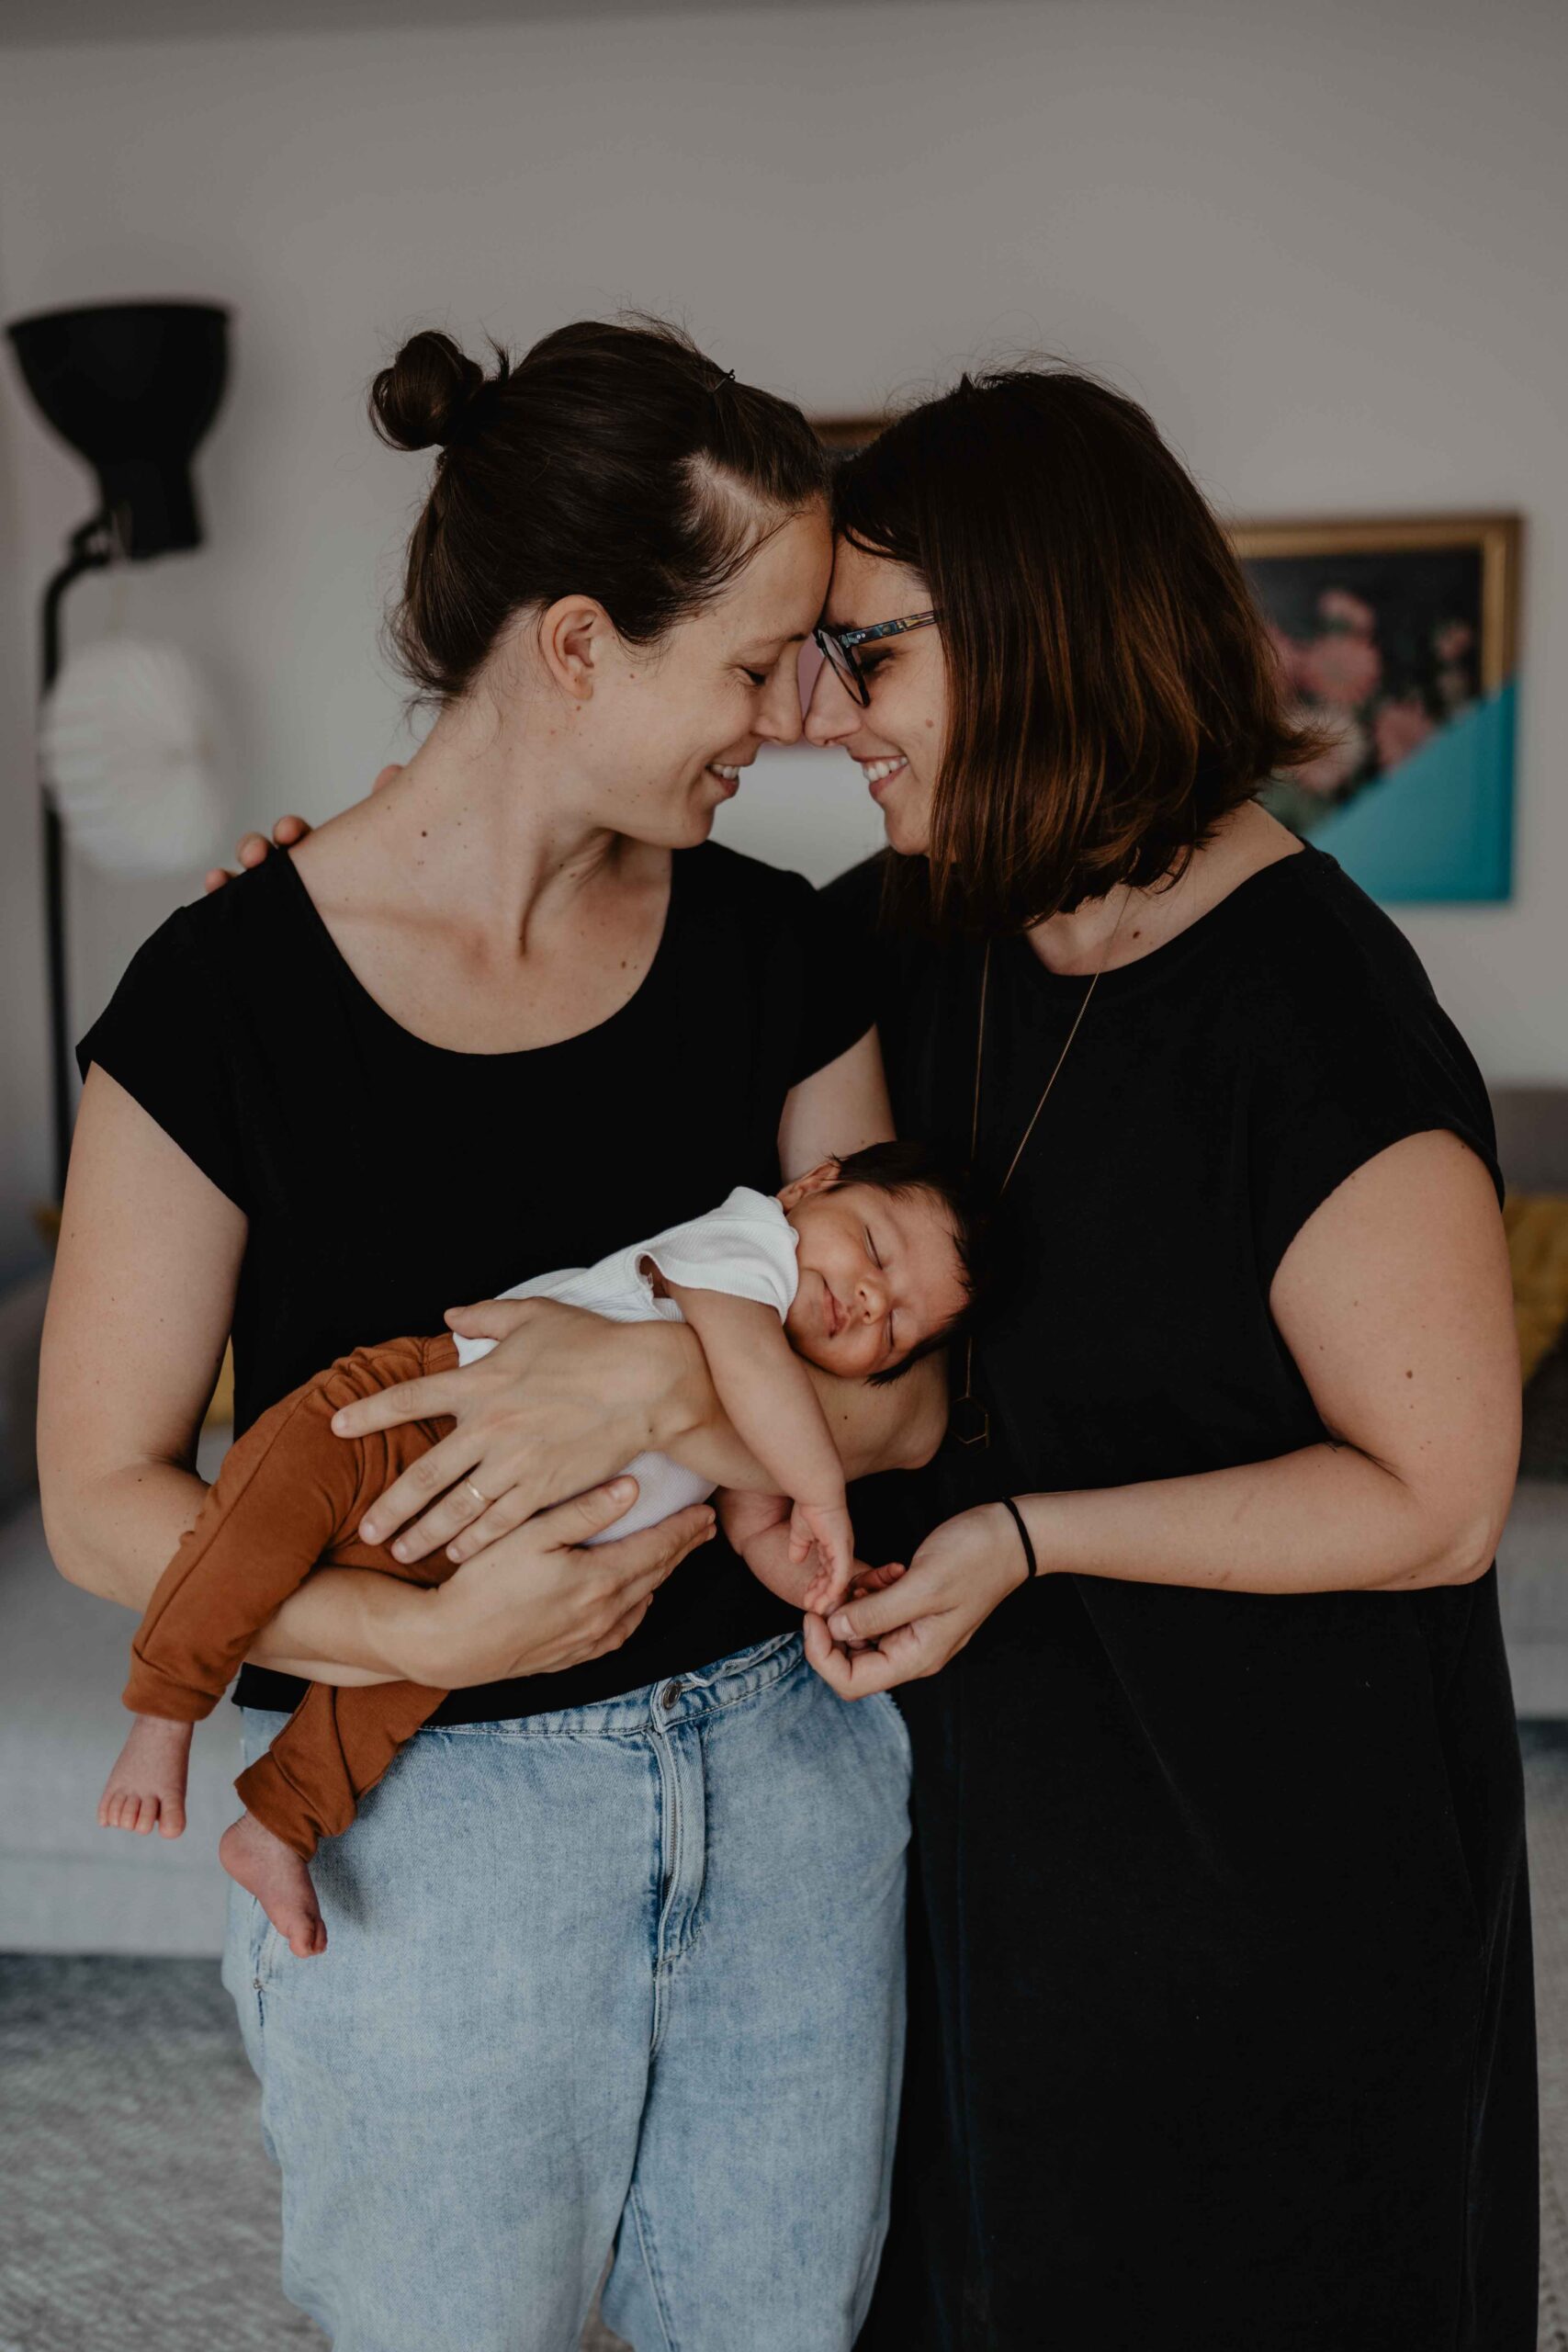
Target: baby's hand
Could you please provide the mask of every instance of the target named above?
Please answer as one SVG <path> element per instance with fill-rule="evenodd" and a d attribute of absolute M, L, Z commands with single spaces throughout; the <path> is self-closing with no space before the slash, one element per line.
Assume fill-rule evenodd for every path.
<path fill-rule="evenodd" d="M 872 1592 L 886 1589 L 901 1578 L 907 1572 L 906 1565 L 898 1563 L 888 1563 L 873 1568 L 857 1561 L 849 1597 L 852 1600 L 861 1599 Z M 836 1645 L 850 1656 L 876 1648 L 878 1645 L 874 1639 L 841 1642 Z"/>
<path fill-rule="evenodd" d="M 806 1608 L 819 1615 L 842 1603 L 855 1570 L 853 1532 L 850 1513 L 843 1505 L 818 1505 L 796 1502 L 791 1517 L 790 1556 L 793 1565 L 804 1564 L 815 1544 L 819 1569 L 806 1595 Z"/>

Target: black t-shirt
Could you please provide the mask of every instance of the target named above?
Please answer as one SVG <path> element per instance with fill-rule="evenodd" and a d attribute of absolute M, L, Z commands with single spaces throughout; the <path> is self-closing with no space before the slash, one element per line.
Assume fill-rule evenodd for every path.
<path fill-rule="evenodd" d="M 247 1216 L 249 1227 L 233 1313 L 237 1430 L 341 1353 L 386 1337 L 442 1330 L 444 1310 L 555 1268 L 591 1263 L 616 1246 L 706 1209 L 737 1184 L 777 1188 L 777 1128 L 787 1091 L 852 1045 L 871 1022 L 857 957 L 831 953 L 818 900 L 806 880 L 711 844 L 674 854 L 669 915 L 653 963 L 630 1001 L 587 1034 L 535 1050 L 469 1055 L 423 1042 L 386 1013 L 352 974 L 286 854 L 172 916 L 136 955 L 107 1010 L 77 1048 L 81 1069 L 98 1061 Z M 617 1652 L 572 1670 L 454 1692 L 435 1721 L 491 1721 L 590 1702 L 710 1662 L 794 1622 L 716 1536 L 676 1571 L 637 1633 Z M 304 1687 L 294 1679 L 247 1667 L 236 1690 L 242 1703 L 291 1709 Z"/>

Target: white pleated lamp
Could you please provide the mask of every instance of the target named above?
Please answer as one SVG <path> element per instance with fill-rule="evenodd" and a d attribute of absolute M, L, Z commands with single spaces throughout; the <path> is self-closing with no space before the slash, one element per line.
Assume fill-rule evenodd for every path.
<path fill-rule="evenodd" d="M 146 876 L 188 872 L 211 863 L 222 840 L 226 767 L 213 701 L 192 661 L 177 647 L 129 637 L 112 637 L 90 644 L 67 658 L 40 711 L 39 746 L 44 777 L 73 849 L 101 873 Z"/>

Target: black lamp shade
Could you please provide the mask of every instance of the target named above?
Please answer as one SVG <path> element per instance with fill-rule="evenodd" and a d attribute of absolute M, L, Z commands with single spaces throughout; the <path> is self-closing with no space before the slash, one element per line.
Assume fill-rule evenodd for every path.
<path fill-rule="evenodd" d="M 28 390 L 46 420 L 96 470 L 123 551 L 136 560 L 194 548 L 202 540 L 189 460 L 217 413 L 226 381 L 228 312 L 220 307 L 191 301 L 123 303 L 51 311 L 16 322 L 7 329 Z"/>

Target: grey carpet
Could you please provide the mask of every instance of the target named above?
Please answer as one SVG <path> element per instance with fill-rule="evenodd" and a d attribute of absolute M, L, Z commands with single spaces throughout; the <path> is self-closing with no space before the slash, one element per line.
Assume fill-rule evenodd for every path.
<path fill-rule="evenodd" d="M 260 2141 L 257 2089 L 215 1961 L 59 1957 L 0 1956 L 0 2352 L 284 2352 L 284 2347 L 324 2347 L 327 2338 L 284 2298 L 279 2283 L 278 2177 Z M 619 2338 L 591 2320 L 581 2352 L 626 2352 Z"/>
<path fill-rule="evenodd" d="M 48 1957 L 0 1958 L 0 2174 L 5 2179 L 0 2267 L 0 2352 L 266 2352 L 323 2345 L 321 2335 L 285 2301 L 277 2284 L 277 2182 L 258 2138 L 255 2088 L 214 1962 Z M 1568 1724 L 1524 1724 L 1541 2045 L 1543 2168 L 1540 2352 L 1568 2352 Z M 617 2352 L 617 2340 L 591 2324 L 582 2352 Z"/>

